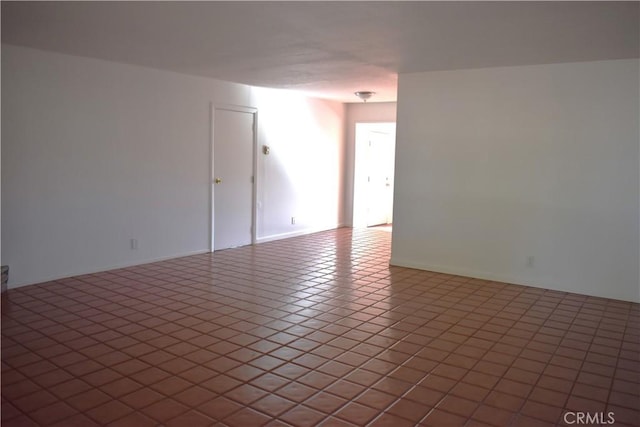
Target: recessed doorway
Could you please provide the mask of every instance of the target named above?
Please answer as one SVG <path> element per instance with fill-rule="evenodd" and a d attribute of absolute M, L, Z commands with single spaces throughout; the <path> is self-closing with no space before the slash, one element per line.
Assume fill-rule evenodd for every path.
<path fill-rule="evenodd" d="M 356 123 L 355 140 L 355 167 L 354 176 L 353 227 L 391 226 L 393 219 L 393 201 L 396 123 L 386 122 L 384 123 Z"/>

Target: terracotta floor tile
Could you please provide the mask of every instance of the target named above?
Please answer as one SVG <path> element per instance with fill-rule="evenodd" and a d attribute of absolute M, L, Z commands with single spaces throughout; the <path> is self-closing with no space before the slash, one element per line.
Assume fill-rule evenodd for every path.
<path fill-rule="evenodd" d="M 365 406 L 359 404 L 354 402 L 350 402 L 339 410 L 340 411 L 335 412 L 335 416 L 342 419 L 350 422 L 356 425 L 365 425 L 374 418 L 378 415 L 378 411 L 369 407 Z"/>
<path fill-rule="evenodd" d="M 243 405 L 240 404 L 225 397 L 220 396 L 212 400 L 204 403 L 195 408 L 198 411 L 208 416 L 218 420 L 221 420 L 225 418 L 229 415 L 243 408 Z"/>
<path fill-rule="evenodd" d="M 506 394 L 522 397 L 526 398 L 529 394 L 533 386 L 530 384 L 523 383 L 506 379 L 501 379 L 498 383 L 494 389 Z"/>
<path fill-rule="evenodd" d="M 107 402 L 111 400 L 111 397 L 107 394 L 97 389 L 92 389 L 85 392 L 81 393 L 66 399 L 66 402 L 79 411 L 85 412 L 91 409 Z"/>
<path fill-rule="evenodd" d="M 154 390 L 158 392 L 168 396 L 176 394 L 192 386 L 190 382 L 187 381 L 175 376 L 171 376 L 156 383 L 150 386 Z"/>
<path fill-rule="evenodd" d="M 418 422 L 433 409 L 433 406 L 417 402 L 403 398 L 400 398 L 385 411 L 389 413 L 416 423 Z"/>
<path fill-rule="evenodd" d="M 134 412 L 108 424 L 108 427 L 156 427 L 158 422 L 138 412 Z M 79 424 L 78 427 L 82 427 Z"/>
<path fill-rule="evenodd" d="M 266 372 L 261 369 L 248 365 L 244 364 L 226 372 L 226 376 L 227 375 L 241 381 L 245 382 L 260 376 Z"/>
<path fill-rule="evenodd" d="M 30 377 L 34 377 L 53 371 L 58 370 L 58 367 L 54 364 L 48 361 L 44 360 L 45 361 L 40 361 L 24 366 L 19 367 L 18 370 L 27 373 Z"/>
<path fill-rule="evenodd" d="M 498 427 L 507 426 L 510 424 L 516 413 L 511 411 L 496 408 L 491 406 L 481 405 L 476 410 L 472 415 L 472 420 L 478 420 L 486 424 Z"/>
<path fill-rule="evenodd" d="M 558 421 L 563 411 L 560 407 L 552 406 L 554 405 L 543 404 L 532 401 L 527 401 L 523 406 L 520 412 L 524 415 L 538 419 L 548 422 L 554 423 Z"/>
<path fill-rule="evenodd" d="M 297 379 L 297 382 L 301 383 L 310 387 L 317 389 L 322 389 L 333 383 L 338 380 L 336 378 L 330 375 L 315 371 L 313 371 Z M 357 381 L 353 381 L 351 382 L 360 383 Z"/>
<path fill-rule="evenodd" d="M 454 395 L 460 397 L 477 402 L 481 402 L 485 398 L 489 392 L 489 390 L 485 388 L 465 383 L 459 383 L 455 386 L 454 386 L 449 395 L 454 396 Z"/>
<path fill-rule="evenodd" d="M 621 423 L 631 426 L 637 425 L 637 421 L 640 417 L 640 409 L 633 409 L 618 407 L 614 405 L 610 405 L 606 410 L 614 413 L 614 418 L 616 423 L 620 424 Z M 607 419 L 608 422 L 608 416 Z"/>
<path fill-rule="evenodd" d="M 388 413 L 383 413 L 372 421 L 368 426 L 375 427 L 411 427 L 415 425 L 415 424 L 407 420 Z"/>
<path fill-rule="evenodd" d="M 232 427 L 259 426 L 264 425 L 271 420 L 271 418 L 259 412 L 249 408 L 243 408 L 224 419 L 224 423 Z"/>
<path fill-rule="evenodd" d="M 194 384 L 199 384 L 197 383 L 203 382 L 219 374 L 215 371 L 200 365 L 199 365 L 178 374 L 179 377 L 188 381 Z"/>
<path fill-rule="evenodd" d="M 124 377 L 115 381 L 111 383 L 106 384 L 100 387 L 101 391 L 105 392 L 114 398 L 130 393 L 143 387 L 142 385 L 126 377 Z"/>
<path fill-rule="evenodd" d="M 268 393 L 261 389 L 248 384 L 244 384 L 237 387 L 232 390 L 225 393 L 225 397 L 227 397 L 247 406 L 251 403 L 263 397 L 268 394 Z"/>
<path fill-rule="evenodd" d="M 104 368 L 82 376 L 81 379 L 95 387 L 98 387 L 112 382 L 123 377 L 121 374 L 108 368 Z"/>
<path fill-rule="evenodd" d="M 460 426 L 460 427 L 464 426 L 467 422 L 467 418 L 457 415 L 436 409 L 429 413 L 421 423 L 421 425 L 437 427 L 444 426 L 455 427 Z"/>
<path fill-rule="evenodd" d="M 211 426 L 215 423 L 214 419 L 208 417 L 198 412 L 194 411 L 188 411 L 188 412 L 181 414 L 165 423 L 166 427 L 181 427 L 185 426 L 194 427 L 206 427 Z"/>
<path fill-rule="evenodd" d="M 640 305 L 631 303 L 418 270 L 388 266 L 391 234 L 374 228 L 363 230 L 343 228 L 279 241 L 168 260 L 10 290 L 2 295 L 2 426 L 58 425 L 173 426 L 191 425 L 350 426 L 418 425 L 483 427 L 556 425 L 565 411 L 615 411 L 618 423 L 633 425 L 638 418 L 637 402 L 640 397 Z"/>
<path fill-rule="evenodd" d="M 256 409 L 270 416 L 275 417 L 288 410 L 297 404 L 296 403 L 273 394 L 270 394 L 254 402 L 251 406 Z"/>
<path fill-rule="evenodd" d="M 43 407 L 33 412 L 28 415 L 41 425 L 49 425 L 66 419 L 78 413 L 77 411 L 70 406 L 63 402 L 57 402 L 51 405 Z"/>
<path fill-rule="evenodd" d="M 4 400 L 2 400 L 0 412 L 0 421 L 5 422 L 9 420 L 18 416 L 22 415 L 21 411 L 12 404 Z"/>
<path fill-rule="evenodd" d="M 446 395 L 442 392 L 418 385 L 412 389 L 402 397 L 424 405 L 434 406 Z"/>
<path fill-rule="evenodd" d="M 205 402 L 213 400 L 218 395 L 204 388 L 198 386 L 194 386 L 176 394 L 173 394 L 173 398 L 179 402 L 187 406 L 194 407 L 199 405 Z"/>
<path fill-rule="evenodd" d="M 432 370 L 431 374 L 440 376 L 452 379 L 456 381 L 460 380 L 470 371 L 467 369 L 459 366 L 455 366 L 442 363 Z"/>
<path fill-rule="evenodd" d="M 230 370 L 242 365 L 242 362 L 229 358 L 225 356 L 222 356 L 207 362 L 206 362 L 201 365 L 220 373 L 225 373 Z"/>
<path fill-rule="evenodd" d="M 309 387 L 297 382 L 292 382 L 276 391 L 277 394 L 283 397 L 296 402 L 302 402 L 310 396 L 316 393 L 316 389 Z"/>
<path fill-rule="evenodd" d="M 370 407 L 381 410 L 389 406 L 393 402 L 397 399 L 397 396 L 387 393 L 373 389 L 368 389 L 355 399 L 356 401 Z"/>
<path fill-rule="evenodd" d="M 3 427 L 38 427 L 39 425 L 31 419 L 24 415 L 19 416 L 2 423 Z"/>
<path fill-rule="evenodd" d="M 358 425 L 330 416 L 318 424 L 318 427 L 355 427 Z"/>
<path fill-rule="evenodd" d="M 164 423 L 188 411 L 189 408 L 173 399 L 169 398 L 165 398 L 150 405 L 142 409 L 141 411 L 148 416 L 162 423 Z"/>
<path fill-rule="evenodd" d="M 65 370 L 76 376 L 82 376 L 98 371 L 102 370 L 104 366 L 96 361 L 87 359 L 77 353 L 73 353 L 74 355 L 78 355 L 79 360 L 70 363 L 64 367 Z"/>
<path fill-rule="evenodd" d="M 133 409 L 117 401 L 113 400 L 94 408 L 86 412 L 85 414 L 100 424 L 105 425 L 123 417 L 133 412 Z"/>
<path fill-rule="evenodd" d="M 441 391 L 446 393 L 450 391 L 457 383 L 456 381 L 449 378 L 431 374 L 418 383 L 422 386 L 435 390 Z"/>
<path fill-rule="evenodd" d="M 524 398 L 515 396 L 497 391 L 493 390 L 495 391 L 491 391 L 484 401 L 485 404 L 496 408 L 499 408 L 514 412 L 517 412 L 521 407 L 524 401 Z"/>
<path fill-rule="evenodd" d="M 13 403 L 17 408 L 23 412 L 28 413 L 36 410 L 47 405 L 54 403 L 57 399 L 54 395 L 44 390 L 41 390 L 36 392 L 22 397 L 18 399 L 13 401 Z"/>
<path fill-rule="evenodd" d="M 534 387 L 527 399 L 540 403 L 558 406 L 564 406 L 567 398 L 567 394 L 560 392 L 538 387 Z"/>
<path fill-rule="evenodd" d="M 165 352 L 161 350 L 157 350 L 159 351 L 152 352 L 139 357 L 139 360 L 143 361 L 151 365 L 156 366 L 175 358 L 175 356 L 169 353 Z"/>
<path fill-rule="evenodd" d="M 290 380 L 271 373 L 268 373 L 253 379 L 249 382 L 250 384 L 263 389 L 267 391 L 271 392 L 277 389 L 290 382 Z M 301 379 L 305 378 L 303 376 L 300 380 L 301 383 L 314 386 L 316 385 L 306 383 Z"/>
<path fill-rule="evenodd" d="M 603 402 L 607 402 L 609 395 L 609 389 L 607 388 L 596 387 L 578 383 L 574 385 L 571 394 L 580 397 L 587 398 Z"/>
<path fill-rule="evenodd" d="M 100 425 L 85 415 L 77 413 L 79 414 L 74 415 L 69 418 L 65 418 L 51 425 L 51 427 L 99 427 Z"/>
<path fill-rule="evenodd" d="M 131 407 L 135 409 L 140 409 L 158 401 L 164 399 L 164 395 L 157 392 L 148 388 L 143 388 L 128 394 L 120 397 L 119 400 Z"/>
<path fill-rule="evenodd" d="M 573 411 L 580 412 L 601 412 L 605 410 L 608 405 L 603 402 L 597 401 L 592 399 L 575 396 L 570 396 L 566 402 L 565 407 Z"/>
<path fill-rule="evenodd" d="M 310 372 L 310 369 L 291 363 L 285 363 L 272 371 L 273 373 L 291 380 L 294 380 Z"/>
<path fill-rule="evenodd" d="M 313 426 L 319 423 L 319 421 L 323 419 L 325 415 L 319 412 L 304 406 L 297 406 L 281 415 L 279 418 L 286 422 L 296 426 L 304 427 L 308 427 Z"/>
<path fill-rule="evenodd" d="M 155 384 L 172 376 L 171 374 L 163 370 L 154 367 L 149 368 L 131 375 L 131 378 L 137 382 L 146 386 L 151 386 L 149 385 Z"/>
<path fill-rule="evenodd" d="M 346 399 L 352 399 L 356 396 L 360 394 L 365 388 L 364 386 L 357 384 L 344 380 L 338 380 L 329 386 L 325 388 L 326 391 L 333 394 Z"/>
<path fill-rule="evenodd" d="M 27 395 L 35 392 L 42 389 L 39 385 L 28 379 L 20 381 L 7 385 L 3 382 L 2 385 L 2 397 L 13 400 L 15 400 Z"/>
<path fill-rule="evenodd" d="M 397 395 L 398 396 L 403 394 L 412 387 L 412 384 L 408 382 L 389 377 L 385 377 L 376 383 L 372 388 L 391 394 Z"/>
<path fill-rule="evenodd" d="M 238 386 L 242 384 L 242 382 L 230 377 L 223 375 L 219 375 L 201 383 L 200 386 L 205 388 L 216 393 L 221 394 L 233 389 Z"/>
<path fill-rule="evenodd" d="M 304 401 L 304 405 L 312 408 L 324 413 L 332 413 L 349 402 L 348 400 L 328 393 L 320 392 L 310 397 Z"/>
<path fill-rule="evenodd" d="M 462 381 L 466 383 L 482 387 L 489 389 L 493 388 L 498 381 L 499 381 L 500 377 L 483 373 L 472 371 L 462 378 Z"/>
<path fill-rule="evenodd" d="M 177 357 L 166 362 L 159 364 L 158 367 L 163 370 L 175 375 L 197 366 L 197 364 L 186 359 L 181 357 Z"/>
<path fill-rule="evenodd" d="M 438 404 L 437 408 L 444 411 L 469 418 L 479 405 L 477 401 L 470 400 L 455 396 L 448 395 Z"/>
<path fill-rule="evenodd" d="M 131 375 L 138 372 L 142 371 L 152 366 L 139 360 L 135 359 L 131 359 L 124 362 L 111 366 L 111 370 L 112 369 L 123 375 Z"/>

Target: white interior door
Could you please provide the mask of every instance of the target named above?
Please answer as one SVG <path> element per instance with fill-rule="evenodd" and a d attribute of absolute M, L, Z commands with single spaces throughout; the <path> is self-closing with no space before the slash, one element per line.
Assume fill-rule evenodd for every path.
<path fill-rule="evenodd" d="M 369 136 L 368 163 L 368 178 L 367 193 L 368 197 L 367 226 L 373 226 L 383 224 L 387 224 L 392 222 L 393 197 L 394 155 L 395 153 L 393 141 L 393 135 L 384 132 L 370 131 Z"/>
<path fill-rule="evenodd" d="M 254 112 L 249 112 L 215 108 L 214 112 L 213 149 L 213 249 L 217 250 L 247 245 L 252 243 L 253 211 L 253 192 L 254 180 L 253 176 L 254 154 Z"/>

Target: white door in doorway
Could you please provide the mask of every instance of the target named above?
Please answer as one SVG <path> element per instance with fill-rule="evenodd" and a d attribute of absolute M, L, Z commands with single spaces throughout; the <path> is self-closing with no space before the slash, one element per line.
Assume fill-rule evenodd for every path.
<path fill-rule="evenodd" d="M 254 112 L 215 108 L 213 118 L 213 249 L 217 250 L 247 245 L 252 243 L 254 183 L 253 173 L 254 157 Z"/>
<path fill-rule="evenodd" d="M 368 160 L 368 174 L 367 195 L 368 201 L 367 222 L 367 226 L 372 226 L 391 223 L 392 219 L 393 193 L 394 159 L 394 146 L 393 141 L 394 135 L 385 132 L 371 131 L 369 135 Z"/>

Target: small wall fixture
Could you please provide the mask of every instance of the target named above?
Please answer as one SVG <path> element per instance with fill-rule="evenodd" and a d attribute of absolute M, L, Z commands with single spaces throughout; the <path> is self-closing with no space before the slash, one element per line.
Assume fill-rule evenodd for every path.
<path fill-rule="evenodd" d="M 356 93 L 355 91 L 355 95 L 363 101 L 365 102 L 372 97 L 375 93 L 376 92 L 368 91 L 357 91 Z"/>

